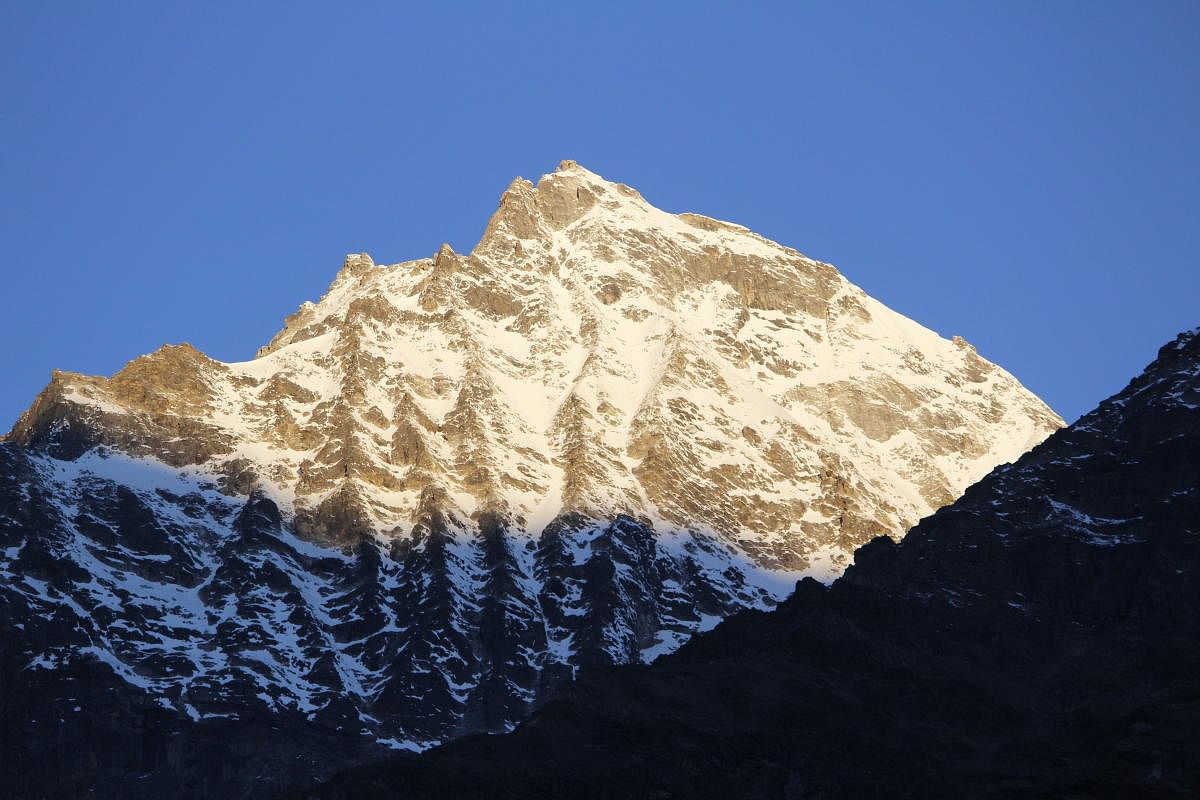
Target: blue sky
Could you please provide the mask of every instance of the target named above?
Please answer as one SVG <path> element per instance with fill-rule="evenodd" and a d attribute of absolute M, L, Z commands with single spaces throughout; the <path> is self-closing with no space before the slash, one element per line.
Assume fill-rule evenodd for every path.
<path fill-rule="evenodd" d="M 1049 3 L 609 3 L 435 4 L 269 3 L 5 3 L 0 11 L 0 347 L 3 351 L 0 428 L 6 429 L 57 368 L 104 375 L 165 342 L 187 341 L 224 361 L 250 358 L 300 302 L 320 296 L 347 252 L 366 250 L 382 263 L 430 255 L 443 240 L 469 251 L 513 176 L 538 177 L 566 157 L 634 186 L 659 207 L 733 220 L 836 266 L 879 300 L 947 336 L 963 335 L 1071 420 L 1120 387 L 1177 331 L 1200 324 L 1197 205 L 1200 183 L 1200 3 L 1060 2 Z"/>

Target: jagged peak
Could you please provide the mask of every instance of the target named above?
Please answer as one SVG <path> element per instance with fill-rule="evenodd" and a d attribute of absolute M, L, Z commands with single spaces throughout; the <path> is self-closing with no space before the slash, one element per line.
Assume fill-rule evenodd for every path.
<path fill-rule="evenodd" d="M 126 365 L 126 369 L 135 362 L 145 360 L 170 360 L 181 359 L 211 361 L 213 360 L 189 342 L 182 342 L 177 344 L 165 343 L 150 353 L 138 356 Z"/>
<path fill-rule="evenodd" d="M 364 252 L 347 254 L 342 265 L 330 286 L 329 291 L 347 282 L 354 281 L 374 269 L 376 265 L 371 256 Z"/>
<path fill-rule="evenodd" d="M 543 174 L 537 183 L 540 183 L 547 179 L 572 177 L 590 183 L 609 185 L 615 185 L 615 183 L 571 159 L 566 159 L 559 162 L 551 172 Z"/>
<path fill-rule="evenodd" d="M 1186 330 L 1177 335 L 1174 340 L 1166 344 L 1160 349 L 1158 357 L 1162 358 L 1172 352 L 1185 350 L 1193 341 L 1200 337 L 1200 327 L 1196 327 L 1189 330 Z"/>
<path fill-rule="evenodd" d="M 457 258 L 457 254 L 449 243 L 442 243 L 439 247 L 434 256 L 433 263 L 435 267 L 441 266 L 448 260 L 452 260 Z"/>
<path fill-rule="evenodd" d="M 577 187 L 587 187 L 598 195 L 612 195 L 610 199 L 623 198 L 645 202 L 641 194 L 634 188 L 626 184 L 608 179 L 572 160 L 563 160 L 553 172 L 545 174 L 538 181 L 537 188 L 557 182 L 567 182 Z"/>
<path fill-rule="evenodd" d="M 352 274 L 360 274 L 369 270 L 375 267 L 375 263 L 370 255 L 364 251 L 360 253 L 351 253 L 346 255 L 342 266 L 340 272 L 348 272 Z"/>
<path fill-rule="evenodd" d="M 1089 420 L 1094 421 L 1116 409 L 1121 414 L 1128 413 L 1127 408 L 1133 404 L 1156 403 L 1181 407 L 1190 411 L 1200 407 L 1200 390 L 1197 386 L 1197 378 L 1200 374 L 1200 327 L 1182 332 L 1160 348 L 1154 360 L 1120 392 L 1102 402 L 1099 407 L 1083 417 L 1076 425 L 1083 428 Z"/>
<path fill-rule="evenodd" d="M 634 188 L 609 180 L 572 160 L 563 160 L 552 172 L 545 174 L 535 183 L 520 177 L 513 180 L 502 194 L 498 208 L 489 221 L 484 234 L 473 253 L 482 253 L 499 246 L 502 251 L 512 250 L 510 239 L 523 240 L 551 237 L 554 230 L 560 230 L 596 207 L 614 212 L 631 202 L 638 204 L 643 212 L 656 212 Z"/>

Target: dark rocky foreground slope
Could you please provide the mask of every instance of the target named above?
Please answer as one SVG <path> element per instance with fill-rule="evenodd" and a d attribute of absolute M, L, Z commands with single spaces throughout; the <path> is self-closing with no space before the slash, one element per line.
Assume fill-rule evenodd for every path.
<path fill-rule="evenodd" d="M 308 798 L 589 797 L 718 798 L 1001 797 L 1192 797 L 1200 793 L 1200 473 L 1200 333 L 1199 329 L 1181 335 L 1126 389 L 1010 466 L 998 468 L 951 506 L 922 521 L 899 545 L 881 537 L 858 550 L 854 566 L 828 589 L 809 579 L 775 612 L 746 611 L 652 665 L 590 670 L 510 736 L 465 738 L 418 757 L 401 757 L 345 772 L 318 790 L 299 792 Z"/>

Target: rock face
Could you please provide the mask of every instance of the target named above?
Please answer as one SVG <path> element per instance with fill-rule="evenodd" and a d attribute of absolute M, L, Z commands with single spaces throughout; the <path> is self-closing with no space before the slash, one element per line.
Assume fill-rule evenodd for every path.
<path fill-rule="evenodd" d="M 803 574 L 831 580 L 856 546 L 880 534 L 895 536 L 1062 425 L 1052 411 L 960 339 L 946 340 L 873 301 L 834 269 L 726 222 L 656 210 L 631 189 L 566 162 L 536 185 L 519 179 L 510 186 L 474 251 L 379 267 L 366 255 L 350 256 L 319 304 L 305 303 L 252 362 L 222 364 L 186 345 L 163 347 L 107 379 L 59 372 L 0 445 L 0 620 L 7 685 L 26 687 L 3 708 L 30 721 L 5 729 L 32 772 L 8 783 L 31 793 L 80 794 L 103 776 L 96 753 L 124 742 L 124 762 L 150 792 L 237 794 L 249 779 L 289 781 L 389 748 L 418 749 L 471 731 L 508 731 L 579 667 L 652 660 L 740 608 L 771 608 Z M 238 765 L 246 747 L 260 754 L 251 771 Z"/>
<path fill-rule="evenodd" d="M 954 503 L 921 522 L 899 544 L 882 537 L 857 550 L 854 565 L 828 589 L 809 578 L 774 612 L 745 611 L 651 665 L 589 671 L 508 737 L 468 737 L 424 755 L 348 771 L 321 789 L 296 793 L 299 798 L 476 798 L 603 797 L 908 798 L 1191 798 L 1200 790 L 1200 531 L 1200 328 L 1163 347 L 1157 360 L 1123 391 L 1010 466 L 1001 466 Z"/>

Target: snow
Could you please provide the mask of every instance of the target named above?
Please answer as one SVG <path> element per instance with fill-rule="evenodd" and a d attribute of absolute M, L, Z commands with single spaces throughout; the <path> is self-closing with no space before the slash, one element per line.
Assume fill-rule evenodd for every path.
<path fill-rule="evenodd" d="M 386 747 L 397 750 L 406 750 L 412 752 L 421 752 L 430 748 L 437 743 L 421 743 L 393 738 L 377 738 L 376 742 Z"/>
<path fill-rule="evenodd" d="M 1123 526 L 1141 519 L 1141 517 L 1121 518 L 1106 518 L 1089 515 L 1072 506 L 1050 498 L 1045 498 L 1051 509 L 1051 519 L 1082 535 L 1085 541 L 1096 546 L 1109 547 L 1138 541 L 1138 537 L 1133 532 L 1110 529 L 1119 526 Z"/>

